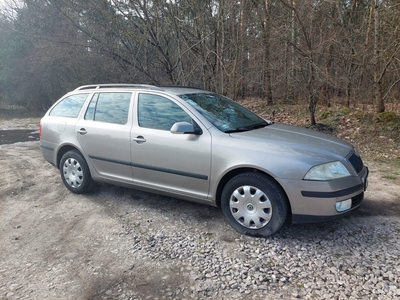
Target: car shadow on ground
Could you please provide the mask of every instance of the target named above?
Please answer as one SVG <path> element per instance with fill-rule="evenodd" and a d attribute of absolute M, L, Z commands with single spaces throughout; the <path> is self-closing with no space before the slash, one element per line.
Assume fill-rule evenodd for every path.
<path fill-rule="evenodd" d="M 132 189 L 105 184 L 97 184 L 93 192 L 88 195 L 91 201 L 103 206 L 109 215 L 114 216 L 120 216 L 124 215 L 126 219 L 128 215 L 133 214 L 136 216 L 136 222 L 159 222 L 161 219 L 169 221 L 163 221 L 165 226 L 169 223 L 177 223 L 202 226 L 202 224 L 207 224 L 204 229 L 210 229 L 213 224 L 217 226 L 226 223 L 223 218 L 222 211 L 216 207 L 192 202 Z"/>
<path fill-rule="evenodd" d="M 90 199 L 100 205 L 104 206 L 111 216 L 120 216 L 126 213 L 130 210 L 137 212 L 141 210 L 147 212 L 142 215 L 142 221 L 149 222 L 157 222 L 157 217 L 176 222 L 181 222 L 180 226 L 195 226 L 207 231 L 214 232 L 215 236 L 219 236 L 221 241 L 232 242 L 236 239 L 241 237 L 242 235 L 231 228 L 224 218 L 220 208 L 177 199 L 122 187 L 118 187 L 106 184 L 98 184 L 95 190 L 90 195 Z M 332 239 L 332 234 L 336 234 L 344 228 L 351 236 L 351 232 L 361 230 L 361 226 L 365 226 L 364 222 L 359 222 L 356 220 L 374 217 L 387 217 L 398 216 L 400 213 L 400 207 L 399 203 L 384 201 L 374 201 L 366 199 L 359 208 L 347 216 L 336 220 L 318 223 L 300 224 L 292 224 L 288 221 L 275 235 L 267 238 L 299 238 L 300 236 L 306 240 L 321 239 Z M 150 220 L 152 214 L 156 220 Z M 140 213 L 135 220 L 140 220 Z M 315 237 L 318 232 L 318 238 Z"/>
<path fill-rule="evenodd" d="M 357 210 L 352 213 L 356 216 L 362 217 L 377 216 L 399 216 L 400 214 L 400 200 L 399 198 L 397 202 L 391 201 L 386 201 L 374 200 L 374 201 L 366 199 Z"/>

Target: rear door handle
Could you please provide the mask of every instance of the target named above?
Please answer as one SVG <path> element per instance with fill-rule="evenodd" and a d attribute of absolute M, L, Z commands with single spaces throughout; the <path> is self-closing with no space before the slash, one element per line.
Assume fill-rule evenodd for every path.
<path fill-rule="evenodd" d="M 138 136 L 135 138 L 133 138 L 133 141 L 135 141 L 140 144 L 146 142 L 146 139 L 142 136 Z"/>
<path fill-rule="evenodd" d="M 77 130 L 77 133 L 81 134 L 79 135 L 83 135 L 87 134 L 87 132 L 85 128 L 80 128 L 82 129 Z"/>

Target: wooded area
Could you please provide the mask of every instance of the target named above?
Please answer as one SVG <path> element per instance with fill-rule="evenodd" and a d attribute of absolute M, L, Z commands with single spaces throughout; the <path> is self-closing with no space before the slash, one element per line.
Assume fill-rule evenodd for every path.
<path fill-rule="evenodd" d="M 316 122 L 314 114 L 317 104 L 354 106 L 360 103 L 374 104 L 376 112 L 383 112 L 387 101 L 400 102 L 400 0 L 208 0 L 5 0 L 0 19 L 0 104 L 17 104 L 33 109 L 45 109 L 66 92 L 80 85 L 94 83 L 141 83 L 161 85 L 185 85 L 196 86 L 220 93 L 235 99 L 253 97 L 262 99 L 268 105 L 276 103 L 302 103 L 309 108 L 312 124 Z"/>

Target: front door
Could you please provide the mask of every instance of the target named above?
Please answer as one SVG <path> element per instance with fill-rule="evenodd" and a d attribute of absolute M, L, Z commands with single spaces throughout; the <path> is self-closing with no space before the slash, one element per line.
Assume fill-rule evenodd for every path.
<path fill-rule="evenodd" d="M 198 135 L 192 134 L 174 134 L 169 131 L 175 122 L 195 122 L 190 115 L 177 103 L 165 97 L 148 93 L 139 93 L 135 113 L 136 117 L 133 123 L 131 138 L 133 175 L 135 184 L 145 187 L 173 193 L 180 195 L 207 199 L 209 188 L 211 157 L 211 137 L 206 128 L 202 128 L 202 134 Z"/>

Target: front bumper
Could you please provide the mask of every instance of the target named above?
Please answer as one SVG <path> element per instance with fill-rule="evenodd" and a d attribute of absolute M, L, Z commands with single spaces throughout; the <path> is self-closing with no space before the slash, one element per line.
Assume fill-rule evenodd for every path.
<path fill-rule="evenodd" d="M 292 214 L 292 223 L 310 223 L 334 219 L 345 216 L 360 206 L 364 199 L 364 192 L 367 188 L 368 184 L 368 177 L 369 171 L 365 166 L 358 176 L 323 182 L 300 180 L 302 181 L 286 180 L 282 186 L 289 187 L 286 191 L 290 202 Z M 338 212 L 336 208 L 336 203 L 351 199 L 351 207 L 344 211 Z"/>
<path fill-rule="evenodd" d="M 343 212 L 339 213 L 338 212 L 334 215 L 327 215 L 329 216 L 324 215 L 322 216 L 318 215 L 296 214 L 292 214 L 291 218 L 292 224 L 310 223 L 323 222 L 338 219 L 350 214 L 351 213 L 359 207 L 364 199 L 364 192 L 362 192 L 362 193 L 352 198 L 352 204 L 351 208 Z"/>

